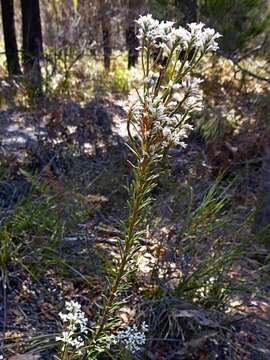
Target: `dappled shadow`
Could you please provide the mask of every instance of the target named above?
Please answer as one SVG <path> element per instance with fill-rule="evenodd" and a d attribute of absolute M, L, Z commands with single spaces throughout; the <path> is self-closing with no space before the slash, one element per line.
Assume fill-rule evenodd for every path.
<path fill-rule="evenodd" d="M 54 106 L 40 107 L 30 112 L 17 110 L 17 109 L 1 111 L 0 116 L 1 135 L 0 133 L 1 151 L 2 156 L 7 153 L 20 157 L 22 153 L 29 154 L 33 157 L 37 156 L 37 160 L 44 165 L 53 153 L 57 158 L 57 152 L 61 153 L 62 158 L 66 154 L 69 160 L 73 157 L 83 156 L 94 157 L 100 154 L 109 154 L 108 152 L 111 147 L 122 147 L 123 140 L 117 131 L 117 122 L 125 119 L 126 112 L 121 106 L 114 104 L 111 100 L 94 98 L 90 102 L 83 106 L 81 104 L 71 101 L 54 104 Z"/>
<path fill-rule="evenodd" d="M 125 123 L 126 111 L 119 105 L 115 104 L 112 100 L 101 98 L 94 98 L 88 103 L 84 105 L 71 101 L 66 101 L 48 106 L 41 106 L 31 111 L 24 111 L 17 109 L 0 111 L 0 124 L 1 128 L 0 139 L 0 156 L 2 164 L 6 163 L 13 168 L 11 175 L 2 179 L 0 185 L 0 205 L 2 209 L 11 206 L 27 189 L 24 176 L 18 176 L 18 170 L 21 166 L 25 169 L 43 174 L 49 170 L 53 177 L 61 177 L 65 175 L 74 180 L 74 175 L 78 181 L 78 173 L 83 187 L 105 171 L 117 169 L 118 173 L 120 168 L 125 163 L 126 153 L 123 136 L 118 131 L 118 123 Z"/>
<path fill-rule="evenodd" d="M 37 134 L 41 134 L 44 133 L 45 129 L 42 124 L 38 124 L 35 120 L 35 118 L 31 112 L 24 112 L 16 109 L 14 110 L 2 110 L 0 113 L 0 125 L 1 129 L 0 138 L 1 143 L 2 151 L 7 151 L 15 153 L 32 145 L 37 139 Z"/>

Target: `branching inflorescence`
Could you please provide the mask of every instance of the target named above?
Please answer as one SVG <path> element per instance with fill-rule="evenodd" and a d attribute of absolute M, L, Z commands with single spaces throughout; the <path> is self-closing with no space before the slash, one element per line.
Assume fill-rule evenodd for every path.
<path fill-rule="evenodd" d="M 84 313 L 81 309 L 81 305 L 77 302 L 70 300 L 72 301 L 66 301 L 65 307 L 67 311 L 64 313 L 60 312 L 59 316 L 63 324 L 63 330 L 61 335 L 56 337 L 56 341 L 62 342 L 62 349 L 61 349 L 64 359 L 70 350 L 77 353 L 79 355 L 83 354 L 80 349 L 84 346 L 84 340 L 87 333 L 88 332 L 87 327 L 88 320 Z"/>
<path fill-rule="evenodd" d="M 111 336 L 109 346 L 116 344 L 117 345 L 122 345 L 125 349 L 131 353 L 134 353 L 139 352 L 146 341 L 146 336 L 145 334 L 148 330 L 148 326 L 143 322 L 140 329 L 135 325 L 129 326 L 123 329 L 118 330 L 117 333 L 116 333 Z"/>
<path fill-rule="evenodd" d="M 192 72 L 205 55 L 218 49 L 217 39 L 222 35 L 200 23 L 194 23 L 188 24 L 188 28 L 174 27 L 174 23 L 170 21 L 165 22 L 156 20 L 150 15 L 142 16 L 137 20 L 139 29 L 138 36 L 140 43 L 141 61 L 144 79 L 141 89 L 135 89 L 134 94 L 130 97 L 131 105 L 129 110 L 127 127 L 130 142 L 128 146 L 134 155 L 135 159 L 131 165 L 133 169 L 133 178 L 128 189 L 128 217 L 122 224 L 122 236 L 118 242 L 119 257 L 115 261 L 113 276 L 109 281 L 109 285 L 95 326 L 90 329 L 91 337 L 84 349 L 84 359 L 94 359 L 100 353 L 108 350 L 108 343 L 122 343 L 130 352 L 138 351 L 145 342 L 145 337 L 137 335 L 137 328 L 131 327 L 125 330 L 120 330 L 117 335 L 111 336 L 112 329 L 115 323 L 115 312 L 120 305 L 119 294 L 129 283 L 130 275 L 136 268 L 136 254 L 139 248 L 139 239 L 143 234 L 141 227 L 144 209 L 149 206 L 151 199 L 151 193 L 156 184 L 156 179 L 158 175 L 157 165 L 170 146 L 186 146 L 184 141 L 192 127 L 187 121 L 191 113 L 202 109 L 202 92 L 200 88 L 201 79 L 191 76 Z M 131 333 L 135 334 L 131 339 L 127 339 Z M 137 339 L 132 345 L 132 338 Z"/>

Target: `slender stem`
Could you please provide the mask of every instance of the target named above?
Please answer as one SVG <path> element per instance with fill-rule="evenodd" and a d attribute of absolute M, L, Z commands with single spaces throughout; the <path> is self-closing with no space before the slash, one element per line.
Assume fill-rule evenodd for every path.
<path fill-rule="evenodd" d="M 141 55 L 141 59 L 143 74 L 145 78 L 145 72 L 144 57 L 144 46 L 145 40 L 143 38 L 142 44 Z"/>
<path fill-rule="evenodd" d="M 146 64 L 146 76 L 150 75 L 149 74 L 149 70 L 150 60 L 150 54 L 149 49 L 147 49 L 147 53 Z"/>
<path fill-rule="evenodd" d="M 157 65 L 159 61 L 162 57 L 163 51 L 162 47 L 159 51 L 159 52 L 156 58 L 150 68 L 150 70 L 153 70 L 156 65 Z"/>
<path fill-rule="evenodd" d="M 122 257 L 120 259 L 119 268 L 118 268 L 116 277 L 112 285 L 109 290 L 109 294 L 104 305 L 103 310 L 101 317 L 98 322 L 98 327 L 96 332 L 91 340 L 89 346 L 93 345 L 97 341 L 99 337 L 102 333 L 107 322 L 112 307 L 115 299 L 116 299 L 119 288 L 121 286 L 122 280 L 126 272 L 126 266 L 128 262 L 128 258 L 131 250 L 134 244 L 134 235 L 137 221 L 140 210 L 140 207 L 144 199 L 145 186 L 147 181 L 147 176 L 151 160 L 149 157 L 141 161 L 138 158 L 138 179 L 137 190 L 135 190 L 134 196 L 128 217 L 128 228 L 125 237 L 125 244 Z"/>
<path fill-rule="evenodd" d="M 182 74 L 179 70 L 179 74 L 176 81 L 180 81 L 186 74 L 190 72 L 195 68 L 202 58 L 204 54 L 205 53 L 202 53 L 195 62 L 188 67 L 187 68 Z"/>

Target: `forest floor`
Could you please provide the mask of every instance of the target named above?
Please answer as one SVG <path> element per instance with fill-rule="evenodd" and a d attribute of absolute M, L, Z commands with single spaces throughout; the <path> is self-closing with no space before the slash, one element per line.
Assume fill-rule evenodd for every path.
<path fill-rule="evenodd" d="M 130 177 L 127 159 L 131 156 L 125 146 L 127 101 L 125 97 L 96 97 L 84 104 L 73 101 L 59 101 L 26 111 L 18 108 L 0 111 L 1 169 L 0 194 L 2 222 L 7 224 L 10 253 L 6 271 L 2 278 L 3 286 L 0 295 L 0 328 L 7 359 L 52 359 L 55 352 L 55 335 L 59 330 L 59 313 L 63 308 L 65 300 L 71 298 L 79 302 L 90 320 L 94 320 L 95 310 L 104 289 L 106 270 L 115 251 L 115 239 L 118 234 L 117 224 L 126 214 L 126 192 L 124 188 Z M 129 302 L 119 311 L 122 323 L 145 318 L 153 328 L 142 358 L 162 360 L 173 359 L 270 359 L 270 296 L 269 261 L 265 247 L 254 241 L 251 218 L 258 192 L 258 167 L 235 166 L 223 173 L 211 160 L 211 151 L 195 132 L 185 149 L 174 148 L 162 166 L 163 171 L 153 195 L 154 201 L 151 210 L 144 215 L 148 238 L 143 239 L 133 292 L 125 294 Z M 176 278 L 180 271 L 186 279 L 191 279 L 190 273 L 197 275 L 181 289 Z M 153 263 L 157 257 L 164 276 L 153 271 Z M 5 231 L 1 228 L 1 236 L 5 238 Z"/>

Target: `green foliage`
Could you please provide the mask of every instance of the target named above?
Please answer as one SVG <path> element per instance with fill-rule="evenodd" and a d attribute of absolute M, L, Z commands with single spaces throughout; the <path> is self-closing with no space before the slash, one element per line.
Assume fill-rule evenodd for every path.
<path fill-rule="evenodd" d="M 170 17 L 181 23 L 186 19 L 190 18 L 190 12 L 194 13 L 193 19 L 189 21 L 202 21 L 213 27 L 223 35 L 223 37 L 220 42 L 220 46 L 223 51 L 230 54 L 239 51 L 243 51 L 256 36 L 269 29 L 270 23 L 270 4 L 268 0 L 196 0 L 191 4 L 190 0 L 173 1 L 155 0 L 151 0 L 149 5 L 153 13 L 160 18 L 166 18 Z"/>
<path fill-rule="evenodd" d="M 189 270 L 187 273 L 181 273 L 179 284 L 176 291 L 177 294 L 202 304 L 206 307 L 214 306 L 219 307 L 225 306 L 228 294 L 231 290 L 230 280 L 226 275 L 232 264 L 242 255 L 244 248 L 244 243 L 235 245 L 226 239 L 226 227 L 231 221 L 228 209 L 226 212 L 225 208 L 229 201 L 228 191 L 231 185 L 224 189 L 221 188 L 222 175 L 220 175 L 203 197 L 201 201 L 194 209 L 191 200 L 184 225 L 181 231 L 181 237 L 190 238 L 188 245 L 181 246 L 181 251 L 185 254 L 189 254 L 190 259 Z M 204 255 L 202 259 L 198 249 L 203 249 Z M 203 246 L 204 241 L 208 242 Z"/>
<path fill-rule="evenodd" d="M 210 25 L 215 27 L 223 36 L 221 40 L 221 48 L 226 52 L 231 53 L 244 50 L 250 41 L 256 36 L 269 28 L 270 22 L 270 4 L 268 0 L 206 0 L 199 0 L 199 9 L 200 18 Z"/>
<path fill-rule="evenodd" d="M 180 338 L 189 325 L 197 331 L 209 321 L 194 312 L 181 313 L 181 302 L 201 308 L 225 310 L 231 291 L 235 289 L 229 274 L 232 264 L 244 254 L 241 236 L 234 242 L 234 226 L 230 211 L 228 188 L 223 189 L 220 176 L 203 196 L 196 197 L 191 186 L 178 181 L 172 182 L 165 197 L 166 205 L 173 214 L 176 228 L 175 242 L 167 243 L 162 234 L 158 234 L 159 249 L 149 250 L 155 259 L 153 274 L 149 282 L 145 278 L 140 282 L 141 288 L 136 290 L 136 297 L 141 299 L 145 293 L 154 302 L 166 297 L 162 305 L 165 311 L 154 315 L 148 310 L 146 317 L 156 316 L 157 320 L 154 327 L 155 337 L 171 337 Z M 90 261 L 88 252 L 82 260 L 77 252 L 74 256 L 69 256 L 74 253 L 73 241 L 65 242 L 65 237 L 83 219 L 89 218 L 93 210 L 93 202 L 103 202 L 74 189 L 75 176 L 81 171 L 76 169 L 67 191 L 35 176 L 24 173 L 31 187 L 5 215 L 0 227 L 0 263 L 3 288 L 7 288 L 10 263 L 16 264 L 38 281 L 40 273 L 54 267 L 63 279 L 72 272 L 92 289 L 91 273 L 86 275 L 80 273 L 77 268 Z M 132 123 L 132 110 L 128 115 L 129 147 L 134 160 L 130 162 L 132 169 L 132 178 L 128 187 L 127 218 L 123 221 L 117 234 L 117 247 L 113 249 L 113 256 L 104 259 L 107 286 L 102 297 L 103 301 L 97 312 L 96 323 L 91 325 L 86 357 L 90 359 L 133 359 L 132 355 L 122 347 L 107 350 L 111 332 L 119 325 L 118 311 L 125 301 L 126 294 L 133 294 L 138 280 L 136 272 L 138 254 L 142 247 L 142 241 L 146 241 L 149 248 L 156 245 L 154 237 L 146 237 L 146 212 L 151 222 L 154 218 L 151 205 L 152 194 L 159 199 L 160 186 L 154 193 L 157 177 L 162 174 L 158 164 L 166 152 L 158 141 L 162 134 L 149 136 L 151 114 L 147 112 L 147 101 L 143 99 L 145 128 L 140 128 L 141 123 Z M 268 23 L 254 6 L 260 2 L 240 0 L 237 8 L 235 1 L 210 1 L 200 1 L 200 15 L 208 22 L 215 25 L 224 36 L 224 49 L 232 51 L 237 47 L 244 49 L 248 41 L 265 29 Z M 74 68 L 78 54 L 72 49 L 56 53 L 56 59 L 52 59 L 52 50 L 48 50 L 49 59 L 43 69 L 45 92 L 56 96 L 70 93 L 76 79 Z M 132 73 L 127 68 L 127 55 L 116 52 L 109 73 L 105 74 L 100 61 L 96 64 L 80 62 L 80 67 L 95 69 L 92 79 L 106 92 L 127 92 L 132 86 Z M 203 113 L 199 121 L 199 130 L 207 142 L 217 142 L 229 135 L 239 123 L 236 111 L 227 111 L 226 107 L 216 108 L 212 104 Z M 116 205 L 122 208 L 118 190 L 121 175 L 119 169 L 112 161 L 104 166 L 105 175 L 94 179 L 90 169 L 90 182 L 97 182 L 96 193 L 106 193 L 110 199 L 115 196 Z M 163 246 L 171 245 L 173 255 L 165 266 L 175 265 L 177 278 L 172 290 L 166 284 L 176 277 L 168 271 L 168 278 L 157 278 L 164 271 L 161 252 Z M 30 105 L 33 97 L 27 83 L 23 80 L 15 90 L 23 103 Z M 160 17 L 174 12 L 176 1 L 155 0 Z M 167 99 L 166 84 L 174 70 L 174 64 L 168 64 L 163 75 L 163 83 L 156 83 L 156 88 L 165 84 L 163 98 Z M 264 122 L 270 100 L 268 95 L 261 99 L 263 107 L 257 111 Z M 34 340 L 44 346 L 56 346 L 53 334 L 48 345 L 47 338 Z M 66 354 L 65 359 L 79 359 L 76 354 Z M 182 203 L 179 192 L 189 192 Z M 84 81 L 86 85 L 92 92 L 92 83 Z M 59 251 L 59 246 L 68 256 L 68 260 Z M 89 189 L 88 180 L 82 187 Z M 149 88 L 146 96 L 154 92 Z M 176 306 L 171 299 L 178 299 Z M 181 316 L 185 319 L 182 324 L 179 320 Z M 252 22 L 256 14 L 258 22 Z M 148 62 L 152 58 L 147 52 Z M 139 91 L 139 97 L 146 95 Z M 96 256 L 95 249 L 90 251 Z M 115 171 L 110 172 L 110 165 Z M 110 201 L 108 208 L 113 208 Z M 156 72 L 161 69 L 153 67 Z M 158 223 L 155 230 L 159 232 Z M 172 60 L 178 60 L 176 55 Z M 163 206 L 157 201 L 159 207 Z"/>
<path fill-rule="evenodd" d="M 45 92 L 57 96 L 65 94 L 65 95 L 70 94 L 71 87 L 74 85 L 75 78 L 73 72 L 77 64 L 82 58 L 84 54 L 84 49 L 78 49 L 66 46 L 59 49 L 53 48 L 45 48 L 45 60 L 42 68 L 43 80 L 43 87 Z"/>
<path fill-rule="evenodd" d="M 42 274 L 50 265 L 62 264 L 56 268 L 61 272 L 63 268 L 70 266 L 66 262 L 56 251 L 59 245 L 60 240 L 77 226 L 78 222 L 87 217 L 93 208 L 90 201 L 82 195 L 73 193 L 72 199 L 66 197 L 64 191 L 59 195 L 52 186 L 42 179 L 38 179 L 38 175 L 31 175 L 25 172 L 24 173 L 29 182 L 30 186 L 26 193 L 20 197 L 15 205 L 6 214 L 2 222 L 1 231 L 8 235 L 9 243 L 9 259 L 20 266 L 25 270 L 35 277 L 35 274 Z M 42 262 L 43 266 L 39 267 Z"/>
<path fill-rule="evenodd" d="M 32 182 L 31 187 L 23 197 L 19 200 L 15 206 L 9 213 L 5 223 L 14 240 L 31 238 L 33 236 L 39 238 L 45 236 L 51 236 L 56 230 L 59 225 L 57 213 L 57 209 L 53 200 L 53 196 L 48 193 L 46 188 L 46 184 L 41 181 L 37 182 L 34 177 L 30 177 Z"/>
<path fill-rule="evenodd" d="M 4 290 L 7 286 L 8 272 L 8 266 L 11 259 L 11 247 L 10 236 L 5 225 L 0 228 L 0 252 L 1 250 L 0 257 L 1 278 L 1 282 L 3 285 Z"/>
<path fill-rule="evenodd" d="M 149 7 L 151 8 L 151 12 L 156 18 L 161 19 L 171 18 L 175 19 L 176 12 L 177 10 L 177 6 L 175 6 L 175 1 L 171 0 L 150 0 L 149 3 Z M 178 11 L 177 14 L 178 15 L 179 15 Z"/>
<path fill-rule="evenodd" d="M 199 120 L 198 125 L 199 130 L 203 137 L 207 143 L 216 143 L 224 140 L 225 136 L 228 135 L 236 128 L 239 121 L 239 116 L 237 116 L 234 110 L 228 111 L 216 108 L 208 107 L 202 114 Z"/>
<path fill-rule="evenodd" d="M 208 308 L 213 307 L 221 309 L 225 307 L 228 300 L 228 296 L 233 287 L 230 280 L 226 275 L 232 264 L 242 255 L 243 251 L 240 246 L 234 246 L 225 252 L 213 249 L 208 252 L 202 261 L 193 268 L 188 275 L 185 275 L 180 278 L 179 284 L 175 292 L 179 296 L 181 297 L 203 305 Z"/>
<path fill-rule="evenodd" d="M 222 219 L 219 220 L 220 215 L 224 209 L 224 207 L 228 201 L 228 197 L 227 193 L 228 189 L 222 190 L 219 188 L 222 177 L 222 175 L 220 175 L 213 184 L 203 197 L 200 204 L 194 209 L 194 205 L 192 201 L 192 190 L 190 188 L 191 198 L 184 225 L 182 230 L 182 234 L 186 236 L 191 236 L 195 235 L 197 239 L 202 238 L 211 232 L 216 225 L 221 226 L 226 222 L 226 217 L 223 213 Z"/>
<path fill-rule="evenodd" d="M 127 67 L 127 53 L 122 54 L 117 51 L 116 50 L 113 54 L 113 58 L 111 62 L 111 65 L 109 75 L 107 81 L 108 79 L 108 84 L 111 89 L 111 91 L 116 92 L 125 92 L 129 91 L 130 87 L 131 73 L 129 69 Z"/>
<path fill-rule="evenodd" d="M 229 189 L 232 185 L 231 184 L 224 189 L 222 182 L 223 177 L 221 174 L 202 197 L 199 201 L 194 202 L 192 186 L 189 187 L 189 198 L 186 212 L 182 212 L 185 216 L 183 223 L 176 235 L 176 244 L 174 249 L 168 249 L 170 260 L 175 259 L 176 274 L 178 274 L 178 285 L 171 285 L 175 289 L 174 293 L 182 299 L 204 305 L 204 307 L 213 307 L 222 309 L 226 304 L 228 297 L 232 290 L 232 282 L 227 275 L 228 271 L 232 265 L 243 253 L 245 247 L 245 243 L 234 244 L 231 232 L 232 226 L 231 222 Z M 154 279 L 153 286 L 160 286 L 160 291 L 155 296 L 163 293 L 163 288 L 167 286 L 158 277 Z M 168 267 L 168 277 L 164 277 L 166 282 L 170 281 L 170 271 Z M 164 263 L 165 268 L 171 265 L 170 261 L 168 264 Z M 181 202 L 186 202 L 185 198 L 181 198 Z M 155 268 L 156 273 L 159 274 L 160 270 Z M 176 196 L 174 202 L 178 201 Z M 243 227 L 247 227 L 247 224 L 243 225 Z M 158 262 L 162 261 L 162 257 Z"/>
<path fill-rule="evenodd" d="M 112 69 L 112 88 L 115 90 L 119 91 L 123 91 L 125 92 L 129 90 L 129 72 L 127 69 L 119 67 L 114 68 L 116 69 Z"/>

